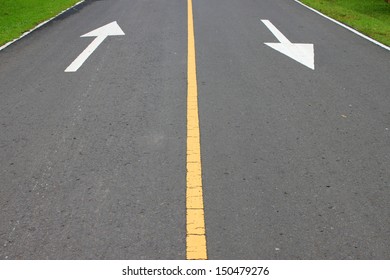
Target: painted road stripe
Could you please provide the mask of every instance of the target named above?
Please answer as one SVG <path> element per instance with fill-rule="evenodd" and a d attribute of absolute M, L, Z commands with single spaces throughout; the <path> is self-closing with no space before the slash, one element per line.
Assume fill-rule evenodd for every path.
<path fill-rule="evenodd" d="M 187 76 L 188 82 L 187 95 L 187 157 L 186 198 L 186 258 L 193 260 L 202 260 L 207 259 L 207 251 L 204 212 L 203 195 L 201 162 L 200 143 L 199 115 L 198 110 L 198 102 L 196 68 L 195 43 L 193 17 L 192 0 L 188 0 L 188 65 Z"/>

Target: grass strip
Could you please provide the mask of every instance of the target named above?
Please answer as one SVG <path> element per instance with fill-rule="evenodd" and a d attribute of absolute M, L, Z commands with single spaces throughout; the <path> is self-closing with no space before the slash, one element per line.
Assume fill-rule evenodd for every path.
<path fill-rule="evenodd" d="M 390 47 L 390 3 L 388 3 L 383 0 L 299 0 L 303 3 L 341 22 L 382 43 Z"/>
<path fill-rule="evenodd" d="M 0 46 L 21 36 L 25 32 L 33 28 L 40 23 L 53 17 L 62 11 L 76 4 L 80 0 L 0 0 Z"/>

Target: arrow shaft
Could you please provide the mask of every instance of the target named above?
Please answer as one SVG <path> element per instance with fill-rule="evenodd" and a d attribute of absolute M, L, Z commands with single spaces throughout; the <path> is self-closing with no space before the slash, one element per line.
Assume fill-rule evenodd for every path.
<path fill-rule="evenodd" d="M 89 44 L 89 45 L 73 62 L 66 68 L 65 72 L 76 72 L 83 64 L 88 58 L 99 46 L 107 37 L 106 35 L 101 35 L 103 36 L 99 36 Z"/>
<path fill-rule="evenodd" d="M 291 43 L 276 27 L 268 20 L 261 20 L 266 26 L 274 35 L 279 41 L 280 43 L 291 44 Z"/>

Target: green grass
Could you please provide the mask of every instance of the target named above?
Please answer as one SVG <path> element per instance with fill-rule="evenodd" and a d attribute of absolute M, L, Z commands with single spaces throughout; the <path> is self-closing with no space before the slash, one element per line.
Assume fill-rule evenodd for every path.
<path fill-rule="evenodd" d="M 300 0 L 304 3 L 327 15 L 356 29 L 374 39 L 390 47 L 390 4 L 385 2 L 384 0 Z"/>
<path fill-rule="evenodd" d="M 18 37 L 27 31 L 31 29 L 40 23 L 56 15 L 60 12 L 70 7 L 80 0 L 0 0 L 0 46 Z"/>

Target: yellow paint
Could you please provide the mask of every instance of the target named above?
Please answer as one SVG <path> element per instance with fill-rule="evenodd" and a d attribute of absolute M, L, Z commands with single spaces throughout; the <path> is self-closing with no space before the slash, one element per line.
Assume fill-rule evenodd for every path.
<path fill-rule="evenodd" d="M 202 179 L 200 142 L 199 118 L 196 70 L 195 43 L 192 4 L 192 0 L 188 0 L 188 73 L 187 120 L 187 177 L 186 181 L 187 185 L 186 192 L 186 229 L 187 233 L 186 242 L 186 259 L 201 260 L 207 259 L 207 251 L 205 229 Z"/>
<path fill-rule="evenodd" d="M 189 232 L 193 235 L 205 235 L 204 220 L 204 210 L 200 208 L 201 209 L 187 209 L 187 232 Z"/>
<path fill-rule="evenodd" d="M 205 235 L 204 235 L 187 235 L 187 259 L 192 260 L 203 260 L 207 259 L 206 237 Z"/>

